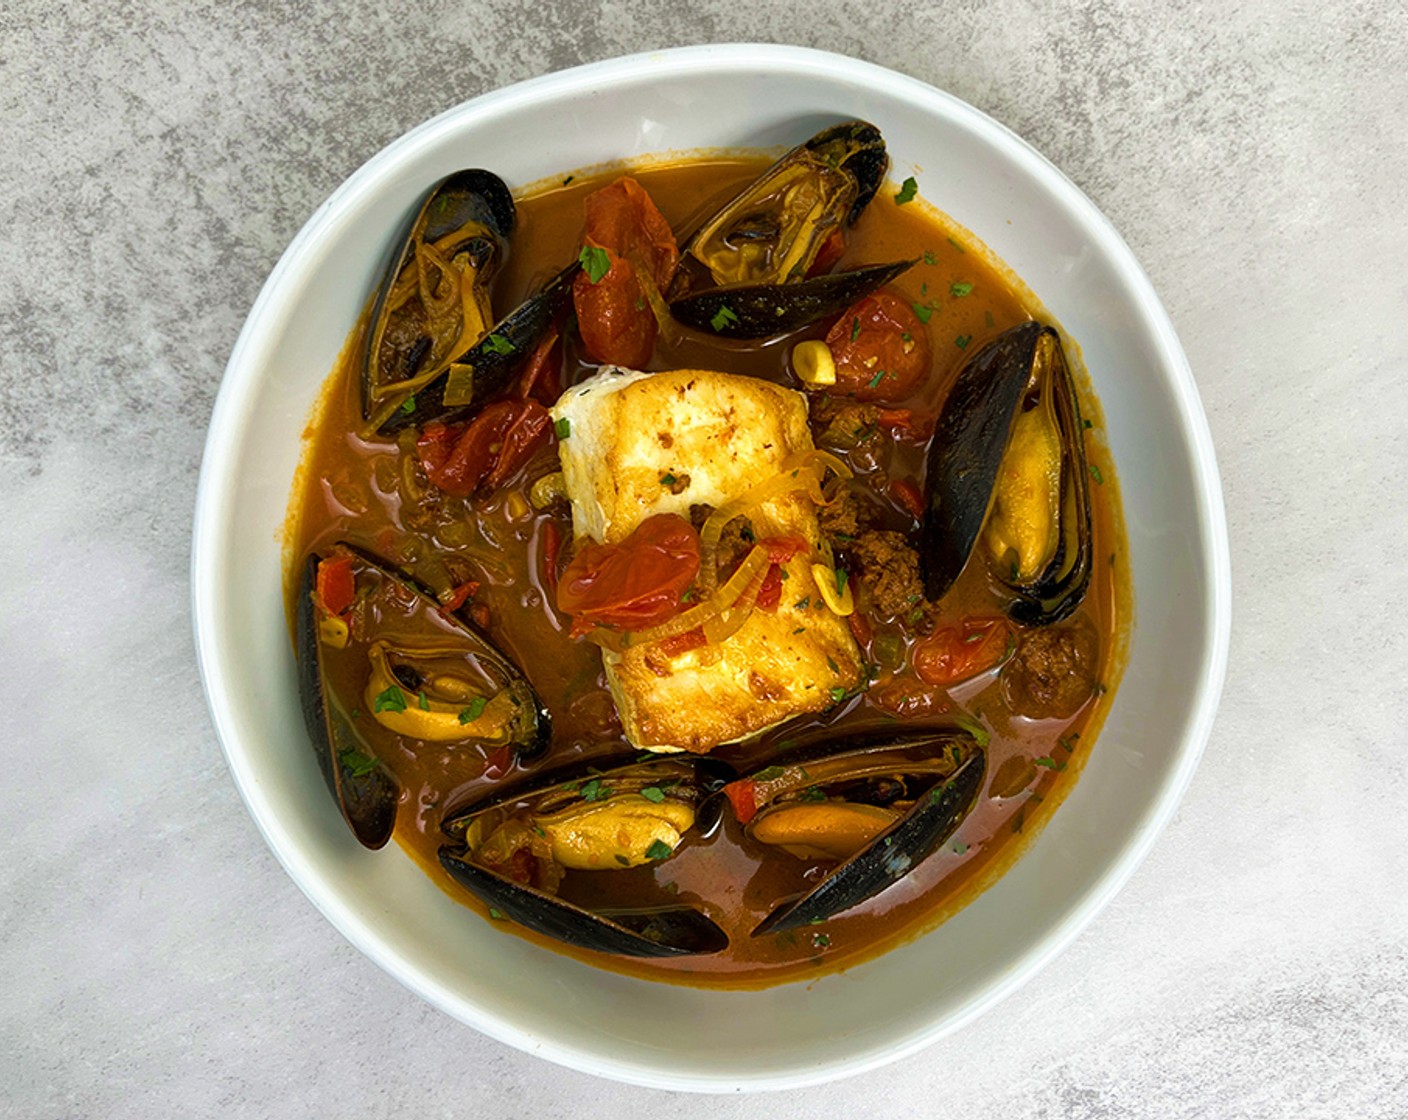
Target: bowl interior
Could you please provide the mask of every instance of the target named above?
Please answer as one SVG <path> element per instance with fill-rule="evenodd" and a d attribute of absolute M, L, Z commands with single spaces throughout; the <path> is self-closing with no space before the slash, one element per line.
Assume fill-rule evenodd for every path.
<path fill-rule="evenodd" d="M 957 1026 L 1009 991 L 1066 943 L 1128 876 L 1174 807 L 1201 750 L 1220 684 L 1228 612 L 1225 531 L 1211 450 L 1195 390 L 1166 317 L 1124 244 L 1084 197 L 1036 153 L 976 110 L 917 82 L 853 60 L 787 48 L 729 46 L 638 56 L 540 79 L 463 105 L 402 138 L 363 167 L 316 213 L 273 272 L 237 344 L 215 409 L 198 502 L 193 574 L 198 645 L 212 712 L 234 776 L 262 832 L 293 878 L 337 927 L 378 963 L 440 1008 L 495 1037 L 578 1068 L 631 1081 L 677 1088 L 783 1087 L 840 1076 L 910 1052 Z M 1020 275 L 1079 344 L 1103 408 L 1122 487 L 1138 616 L 1123 684 L 1080 782 L 1026 856 L 991 890 L 931 934 L 844 974 L 758 992 L 709 992 L 645 982 L 594 969 L 504 935 L 451 902 L 399 849 L 367 853 L 352 840 L 325 791 L 302 730 L 280 588 L 282 526 L 310 407 L 367 295 L 391 235 L 429 183 L 460 166 L 488 166 L 514 185 L 613 159 L 677 149 L 783 145 L 848 115 L 871 119 L 888 137 L 895 180 L 917 173 L 923 194 L 971 230 Z"/>

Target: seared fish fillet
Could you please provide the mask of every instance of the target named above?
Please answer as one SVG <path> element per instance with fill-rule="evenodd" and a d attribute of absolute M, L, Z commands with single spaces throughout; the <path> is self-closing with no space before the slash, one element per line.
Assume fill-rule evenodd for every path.
<path fill-rule="evenodd" d="M 576 535 L 611 544 L 626 538 L 646 517 L 672 512 L 689 519 L 692 504 L 722 505 L 781 472 L 785 460 L 813 448 L 802 394 L 757 379 L 713 371 L 687 370 L 648 374 L 608 369 L 563 394 L 552 413 L 571 426 L 559 449 Z M 864 681 L 860 655 L 846 622 L 825 605 L 813 579 L 810 556 L 803 554 L 786 563 L 781 603 L 775 612 L 755 608 L 742 627 L 724 642 L 668 656 L 659 645 L 602 653 L 607 676 L 628 739 L 644 749 L 706 751 L 720 744 L 745 739 L 796 715 L 824 710 Z M 814 502 L 802 492 L 767 501 L 749 514 L 757 538 L 800 534 L 829 565 L 830 549 L 821 536 Z"/>

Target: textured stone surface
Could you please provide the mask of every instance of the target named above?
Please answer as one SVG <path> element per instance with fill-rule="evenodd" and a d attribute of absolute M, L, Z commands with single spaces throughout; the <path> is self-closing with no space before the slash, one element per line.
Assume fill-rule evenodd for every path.
<path fill-rule="evenodd" d="M 672 2 L 274 4 L 253 0 L 58 5 L 12 0 L 0 15 L 0 571 L 0 753 L 7 856 L 0 865 L 0 1112 L 17 1116 L 265 1115 L 643 1117 L 681 1106 L 698 1115 L 1022 1115 L 1079 1120 L 1132 1117 L 1401 1117 L 1408 1112 L 1408 828 L 1400 802 L 1408 773 L 1408 645 L 1401 625 L 1408 483 L 1408 18 L 1398 2 L 1162 4 L 1131 0 L 1057 5 L 776 0 Z M 651 47 L 729 40 L 787 41 L 841 51 L 915 75 L 971 101 L 1030 140 L 1087 191 L 1127 238 L 1168 306 L 1197 376 L 1219 451 L 1232 531 L 1236 618 L 1225 698 L 1204 762 L 1175 821 L 1129 886 L 1052 969 L 962 1034 L 877 1074 L 772 1100 L 679 1101 L 565 1071 L 481 1037 L 425 1006 L 359 955 L 305 902 L 262 844 L 227 775 L 198 689 L 188 611 L 188 531 L 205 424 L 227 353 L 265 275 L 314 207 L 355 167 L 406 128 L 476 93 L 559 67 Z"/>

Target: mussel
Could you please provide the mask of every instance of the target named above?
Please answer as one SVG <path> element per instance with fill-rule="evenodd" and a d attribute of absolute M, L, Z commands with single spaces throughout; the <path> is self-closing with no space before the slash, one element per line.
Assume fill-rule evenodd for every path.
<path fill-rule="evenodd" d="M 570 281 L 579 267 L 575 262 L 503 319 L 494 320 L 489 287 L 506 255 L 517 217 L 509 188 L 492 172 L 475 169 L 457 172 L 438 184 L 427 196 L 385 272 L 374 304 L 362 364 L 362 412 L 368 430 L 388 434 L 435 419 L 450 421 L 467 417 L 507 388 L 570 295 Z"/>
<path fill-rule="evenodd" d="M 298 595 L 295 634 L 301 699 L 306 726 L 327 784 L 357 839 L 370 849 L 383 846 L 393 830 L 401 788 L 394 775 L 396 751 L 427 742 L 510 749 L 530 758 L 545 749 L 552 733 L 548 712 L 520 671 L 474 627 L 451 612 L 442 610 L 427 590 L 356 547 L 345 543 L 307 559 Z"/>
<path fill-rule="evenodd" d="M 889 164 L 885 144 L 877 127 L 862 121 L 850 121 L 828 128 L 792 150 L 700 227 L 688 242 L 669 294 L 671 315 L 688 326 L 728 338 L 759 339 L 798 329 L 838 312 L 903 273 L 914 261 L 872 266 L 832 275 L 811 275 L 834 262 L 845 230 L 853 224 L 878 190 Z"/>
<path fill-rule="evenodd" d="M 655 758 L 603 768 L 580 766 L 546 775 L 466 805 L 447 816 L 441 827 L 451 841 L 438 854 L 443 867 L 464 887 L 505 916 L 537 932 L 581 948 L 636 957 L 677 956 L 717 952 L 728 945 L 727 935 L 705 914 L 672 898 L 657 905 L 586 909 L 558 894 L 564 876 L 582 873 L 610 873 L 666 860 L 692 830 L 708 831 L 707 800 L 734 773 L 718 760 L 695 758 Z"/>
<path fill-rule="evenodd" d="M 985 753 L 969 730 L 954 727 L 885 735 L 838 750 L 830 744 L 791 752 L 726 790 L 750 839 L 806 860 L 838 864 L 806 893 L 777 907 L 753 931 L 753 936 L 784 931 L 823 921 L 870 899 L 895 883 L 942 845 L 963 820 L 981 788 L 985 770 Z"/>
<path fill-rule="evenodd" d="M 1033 320 L 1007 330 L 977 352 L 961 370 L 941 412 L 928 453 L 925 508 L 921 529 L 920 561 L 927 599 L 937 601 L 949 590 L 980 543 L 996 578 L 1014 595 L 1007 614 L 1024 625 L 1048 625 L 1069 616 L 1082 602 L 1091 576 L 1092 529 L 1083 428 L 1072 376 L 1057 331 Z"/>

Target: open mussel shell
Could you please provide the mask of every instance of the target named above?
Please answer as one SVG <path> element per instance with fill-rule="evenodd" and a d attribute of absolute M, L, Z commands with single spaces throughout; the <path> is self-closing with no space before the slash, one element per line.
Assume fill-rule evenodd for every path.
<path fill-rule="evenodd" d="M 458 882 L 487 905 L 536 932 L 577 947 L 626 956 L 659 957 L 714 953 L 728 946 L 728 936 L 707 915 L 676 900 L 626 908 L 586 909 L 533 882 L 540 874 L 509 876 L 484 856 L 498 838 L 516 829 L 535 846 L 533 858 L 553 862 L 553 883 L 573 870 L 605 873 L 666 858 L 674 847 L 666 843 L 660 855 L 652 854 L 654 827 L 667 820 L 666 832 L 681 827 L 677 837 L 694 830 L 708 831 L 703 817 L 718 804 L 711 796 L 735 772 L 717 759 L 653 758 L 614 766 L 580 765 L 545 774 L 479 799 L 447 815 L 441 828 L 452 841 L 438 853 L 442 865 Z M 654 811 L 661 815 L 653 824 L 647 815 Z M 504 867 L 512 866 L 516 856 L 509 855 Z"/>
<path fill-rule="evenodd" d="M 299 590 L 296 617 L 296 650 L 304 718 L 326 780 L 355 835 L 367 847 L 381 847 L 392 832 L 400 788 L 393 774 L 396 752 L 432 742 L 439 747 L 513 748 L 521 758 L 541 753 L 551 737 L 550 715 L 520 670 L 476 628 L 452 612 L 442 610 L 433 596 L 410 577 L 351 544 L 340 543 L 323 555 L 309 556 Z M 330 561 L 347 565 L 354 589 L 353 602 L 335 615 L 318 598 L 319 565 Z"/>
<path fill-rule="evenodd" d="M 331 702 L 324 680 L 319 629 L 321 614 L 314 600 L 319 556 L 309 556 L 298 590 L 295 625 L 300 704 L 308 734 L 328 789 L 357 840 L 370 849 L 380 849 L 392 836 L 401 787 L 393 775 L 374 757 L 364 752 L 346 709 Z"/>
<path fill-rule="evenodd" d="M 926 598 L 936 602 L 951 588 L 986 534 L 994 576 L 1014 594 L 1007 613 L 1025 625 L 1047 625 L 1069 616 L 1080 604 L 1089 586 L 1093 541 L 1083 427 L 1072 376 L 1057 331 L 1034 321 L 1011 328 L 980 349 L 962 368 L 944 404 L 928 453 L 920 555 Z M 1038 517 L 1025 517 L 1022 542 L 1008 549 L 995 523 L 1002 506 L 1003 474 L 1026 476 L 1045 511 Z M 1048 464 L 1014 461 L 1014 456 L 1033 460 L 1035 447 L 1047 447 Z"/>
<path fill-rule="evenodd" d="M 839 817 L 869 806 L 886 807 L 894 820 L 822 878 L 810 891 L 776 908 L 752 932 L 753 936 L 795 929 L 825 921 L 872 898 L 905 877 L 916 866 L 935 852 L 957 830 L 983 785 L 986 755 L 969 731 L 955 727 L 885 736 L 840 752 L 823 746 L 781 757 L 753 777 L 766 799 L 747 828 L 756 839 L 771 815 L 805 809 L 836 809 Z"/>
<path fill-rule="evenodd" d="M 435 420 L 448 423 L 469 418 L 511 385 L 521 366 L 530 356 L 571 298 L 572 282 L 581 265 L 574 261 L 501 320 L 466 352 L 456 357 L 453 364 L 469 368 L 465 376 L 472 385 L 472 397 L 467 403 L 455 404 L 445 402 L 449 372 L 421 388 L 381 424 L 379 430 L 385 434 L 391 434 Z"/>
<path fill-rule="evenodd" d="M 840 312 L 908 268 L 908 262 L 871 266 L 835 276 L 808 276 L 830 238 L 852 225 L 878 190 L 889 163 L 880 131 L 865 121 L 851 121 L 829 127 L 789 152 L 698 228 L 687 243 L 669 293 L 671 314 L 682 324 L 726 338 L 759 339 L 793 331 Z"/>
<path fill-rule="evenodd" d="M 713 288 L 671 303 L 671 316 L 687 326 L 725 338 L 755 340 L 793 331 L 838 314 L 860 299 L 882 287 L 914 265 L 917 261 L 903 261 L 874 265 L 785 284 L 763 284 Z"/>
<path fill-rule="evenodd" d="M 366 338 L 361 371 L 363 419 L 380 428 L 387 413 L 398 414 L 400 403 L 416 389 L 398 390 L 400 382 L 413 386 L 446 365 L 471 340 L 477 340 L 493 320 L 488 289 L 503 260 L 517 219 L 510 189 L 494 173 L 472 168 L 451 174 L 429 192 L 391 257 L 377 293 Z"/>

